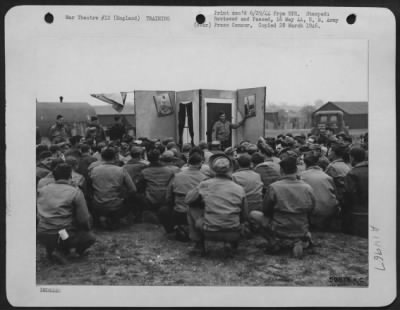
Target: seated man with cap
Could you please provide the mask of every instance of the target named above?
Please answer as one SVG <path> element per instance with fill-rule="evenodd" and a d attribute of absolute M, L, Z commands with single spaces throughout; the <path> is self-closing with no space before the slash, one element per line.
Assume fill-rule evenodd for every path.
<path fill-rule="evenodd" d="M 315 197 L 311 186 L 298 179 L 297 174 L 297 160 L 293 157 L 289 156 L 280 161 L 281 172 L 282 178 L 269 186 L 263 202 L 263 212 L 257 211 L 252 211 L 249 216 L 254 222 L 260 225 L 264 236 L 268 242 L 268 250 L 275 252 L 279 251 L 281 247 L 292 247 L 294 257 L 302 257 L 304 248 L 310 245 L 311 239 L 311 235 L 309 231 L 309 216 L 315 208 Z"/>
<path fill-rule="evenodd" d="M 133 204 L 136 203 L 134 213 L 136 221 L 140 221 L 145 203 L 144 202 L 144 180 L 142 172 L 148 165 L 143 159 L 142 156 L 144 152 L 144 148 L 137 145 L 133 145 L 130 149 L 130 159 L 123 167 L 128 173 L 135 185 L 137 190 L 137 194 L 128 198 L 133 200 L 129 203 Z"/>
<path fill-rule="evenodd" d="M 93 198 L 92 205 L 94 214 L 98 224 L 102 224 L 106 228 L 114 229 L 119 227 L 120 219 L 128 215 L 134 211 L 135 205 L 132 204 L 132 196 L 134 196 L 136 192 L 136 187 L 128 173 L 125 169 L 116 165 L 115 162 L 117 154 L 114 148 L 108 147 L 101 152 L 102 163 L 89 171 L 89 176 L 91 180 L 91 184 L 93 193 Z"/>
<path fill-rule="evenodd" d="M 143 148 L 135 145 L 131 147 L 130 152 L 131 159 L 126 163 L 123 167 L 128 173 L 135 184 L 137 188 L 138 192 L 143 192 L 143 179 L 142 170 L 148 166 L 147 164 L 143 162 L 142 157 L 143 152 Z"/>
<path fill-rule="evenodd" d="M 86 194 L 86 181 L 83 175 L 79 174 L 76 170 L 77 166 L 78 166 L 78 162 L 76 158 L 72 156 L 68 156 L 65 161 L 65 162 L 71 166 L 72 170 L 71 178 L 69 182 L 72 185 L 80 188 L 83 193 Z M 51 165 L 51 172 L 39 181 L 37 188 L 39 189 L 49 184 L 54 183 L 55 183 L 54 173 L 53 172 L 57 165 L 64 162 L 61 158 L 57 158 L 55 159 L 54 159 Z"/>
<path fill-rule="evenodd" d="M 221 236 L 228 232 L 239 233 L 243 224 L 247 219 L 247 205 L 246 194 L 243 187 L 232 181 L 231 174 L 233 166 L 232 162 L 228 156 L 224 154 L 214 154 L 210 159 L 210 167 L 217 175 L 213 178 L 203 181 L 186 195 L 185 203 L 189 205 L 188 221 L 189 225 L 189 232 L 191 240 L 195 241 L 197 249 L 202 246 L 204 251 L 204 239 L 206 234 L 210 233 L 215 235 L 221 232 Z M 232 243 L 232 247 L 237 247 L 237 240 Z"/>
<path fill-rule="evenodd" d="M 67 263 L 65 254 L 69 253 L 70 249 L 75 248 L 77 255 L 83 255 L 86 249 L 90 247 L 95 241 L 95 236 L 90 232 L 91 226 L 91 218 L 82 191 L 77 187 L 70 185 L 72 167 L 65 163 L 60 163 L 53 171 L 55 183 L 49 184 L 38 190 L 37 207 L 38 214 L 37 235 L 38 241 L 46 247 L 48 259 L 53 259 L 60 263 Z"/>
<path fill-rule="evenodd" d="M 189 158 L 195 153 L 197 153 L 201 158 L 201 162 L 202 162 L 200 170 L 200 172 L 206 176 L 207 178 L 211 178 L 215 176 L 215 174 L 210 168 L 208 163 L 205 163 L 205 154 L 203 150 L 199 147 L 195 147 L 197 146 L 193 147 L 189 153 Z M 188 165 L 184 165 L 181 169 L 181 171 L 183 171 L 189 168 L 190 164 L 186 164 Z"/>
<path fill-rule="evenodd" d="M 180 172 L 181 169 L 177 166 L 174 164 L 176 159 L 178 159 L 174 156 L 174 152 L 170 150 L 168 150 L 163 153 L 162 153 L 160 157 L 160 161 L 162 165 L 171 169 L 175 174 L 179 172 Z"/>
<path fill-rule="evenodd" d="M 88 168 L 90 164 L 97 161 L 97 159 L 91 155 L 91 149 L 89 145 L 87 144 L 81 144 L 80 146 L 81 156 L 79 160 L 77 171 L 77 172 L 81 174 L 86 178 L 84 179 L 88 180 Z"/>
<path fill-rule="evenodd" d="M 188 241 L 187 214 L 189 208 L 185 201 L 186 194 L 195 187 L 199 185 L 199 183 L 207 178 L 200 170 L 202 166 L 203 158 L 198 152 L 194 152 L 189 156 L 188 167 L 175 175 L 171 180 L 168 186 L 166 199 L 168 204 L 167 206 L 161 207 L 159 212 L 161 221 L 167 233 L 175 231 L 176 239 L 180 241 Z"/>
<path fill-rule="evenodd" d="M 316 206 L 310 218 L 312 227 L 321 230 L 329 230 L 331 221 L 336 214 L 338 214 L 338 202 L 336 196 L 336 188 L 333 179 L 324 172 L 318 165 L 319 157 L 313 154 L 313 152 L 309 152 L 304 154 L 304 161 L 306 165 L 306 170 L 300 173 L 300 178 L 305 182 L 310 185 L 313 189 L 316 200 Z"/>
<path fill-rule="evenodd" d="M 288 148 L 285 148 L 281 150 L 279 154 L 280 159 L 282 160 L 288 157 L 291 157 L 296 159 L 297 167 L 297 172 L 300 173 L 304 171 L 305 169 L 305 165 L 302 159 L 302 154 L 297 152 L 296 150 Z"/>
<path fill-rule="evenodd" d="M 158 213 L 161 207 L 165 206 L 167 204 L 166 197 L 167 188 L 169 183 L 174 176 L 174 172 L 171 168 L 163 166 L 160 161 L 160 152 L 156 147 L 148 152 L 147 158 L 150 162 L 149 166 L 142 170 L 144 191 L 145 199 L 145 210 L 144 215 L 146 215 L 144 221 L 146 221 L 146 218 L 154 222 L 158 222 L 160 221 Z"/>
<path fill-rule="evenodd" d="M 252 155 L 252 161 L 254 165 L 254 171 L 260 175 L 263 183 L 263 193 L 265 193 L 269 185 L 274 182 L 280 178 L 280 167 L 278 163 L 273 160 L 273 152 L 272 148 L 265 143 L 259 143 L 260 154 L 258 151 Z"/>
<path fill-rule="evenodd" d="M 366 156 L 366 151 L 360 146 L 353 146 L 350 151 L 350 159 L 353 167 L 345 177 L 344 190 L 344 201 L 342 211 L 343 220 L 342 227 L 343 232 L 366 238 L 368 238 L 368 162 Z"/>
<path fill-rule="evenodd" d="M 250 168 L 251 164 L 251 156 L 247 153 L 239 156 L 237 160 L 239 167 L 239 169 L 234 172 L 232 176 L 233 181 L 238 184 L 242 186 L 245 191 L 248 204 L 248 211 L 259 210 L 260 212 L 262 207 L 263 193 L 263 183 L 260 174 L 254 171 Z"/>
<path fill-rule="evenodd" d="M 350 170 L 350 166 L 344 161 L 343 157 L 347 150 L 347 145 L 339 143 L 334 143 L 331 147 L 329 155 L 331 162 L 327 167 L 325 171 L 328 175 L 332 177 L 335 183 L 336 188 L 337 192 L 337 198 L 340 204 L 344 203 L 343 202 L 344 184 L 345 177 Z"/>

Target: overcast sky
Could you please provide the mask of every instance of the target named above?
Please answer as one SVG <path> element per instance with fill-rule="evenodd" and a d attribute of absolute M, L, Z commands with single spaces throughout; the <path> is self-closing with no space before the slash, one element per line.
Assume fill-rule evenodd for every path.
<path fill-rule="evenodd" d="M 186 38 L 170 40 L 143 37 L 89 38 L 59 39 L 43 38 L 38 41 L 36 83 L 38 101 L 57 101 L 59 96 L 63 96 L 65 101 L 84 101 L 93 104 L 104 104 L 91 97 L 90 93 L 109 93 L 123 91 L 148 90 L 226 89 L 231 90 L 262 86 L 266 86 L 268 102 L 277 104 L 285 102 L 291 105 L 313 104 L 318 99 L 325 101 L 368 101 L 367 87 L 368 59 L 367 42 L 360 40 L 301 40 L 293 41 L 285 40 L 270 42 L 264 40 L 258 45 L 251 41 L 222 38 L 215 40 L 208 40 L 200 38 L 193 40 Z"/>

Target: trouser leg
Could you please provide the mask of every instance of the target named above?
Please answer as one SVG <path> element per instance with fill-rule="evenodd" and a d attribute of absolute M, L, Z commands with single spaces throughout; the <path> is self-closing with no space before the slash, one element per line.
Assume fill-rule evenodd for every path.
<path fill-rule="evenodd" d="M 250 220 L 261 227 L 262 234 L 265 239 L 270 243 L 272 244 L 276 243 L 276 239 L 270 225 L 270 220 L 269 218 L 264 216 L 264 214 L 260 211 L 251 211 L 249 215 Z"/>
<path fill-rule="evenodd" d="M 117 228 L 120 222 L 120 219 L 128 215 L 132 210 L 131 206 L 127 200 L 125 200 L 118 206 L 111 209 L 104 207 L 100 206 L 96 206 L 93 210 L 94 210 L 94 221 L 96 225 L 100 227 L 104 226 L 108 228 L 113 228 L 111 229 Z M 102 222 L 102 218 L 105 219 L 105 222 Z"/>
<path fill-rule="evenodd" d="M 171 208 L 167 206 L 163 206 L 158 210 L 158 214 L 159 220 L 167 233 L 170 233 L 174 231 L 174 224 L 173 213 Z"/>
<path fill-rule="evenodd" d="M 48 256 L 52 254 L 54 250 L 58 247 L 58 241 L 59 235 L 57 234 L 37 233 L 37 239 L 41 245 L 42 244 L 46 249 L 46 251 Z"/>
<path fill-rule="evenodd" d="M 187 217 L 187 212 L 178 212 L 174 210 L 173 209 L 172 216 L 174 225 L 174 229 L 176 234 L 176 239 L 180 241 L 190 241 L 189 232 Z"/>
<path fill-rule="evenodd" d="M 143 207 L 142 218 L 143 222 L 146 222 L 156 224 L 160 224 L 160 218 L 158 214 L 158 210 L 164 206 L 157 204 L 153 204 L 145 197 L 144 196 L 143 203 Z"/>
<path fill-rule="evenodd" d="M 172 212 L 172 216 L 174 225 L 180 225 L 184 226 L 188 225 L 187 213 L 185 212 L 178 212 L 174 210 Z"/>
<path fill-rule="evenodd" d="M 352 234 L 365 238 L 368 238 L 368 214 L 352 214 L 351 219 L 352 217 Z"/>
<path fill-rule="evenodd" d="M 128 206 L 130 210 L 131 213 L 135 215 L 137 218 L 141 216 L 146 205 L 146 202 L 144 196 L 141 194 L 136 193 L 132 193 L 126 198 L 125 202 Z"/>
<path fill-rule="evenodd" d="M 113 227 L 117 227 L 119 225 L 120 221 L 120 219 L 127 216 L 131 211 L 131 209 L 129 205 L 125 200 L 117 209 L 107 212 L 109 213 L 105 216 L 108 218 L 109 218 Z"/>
<path fill-rule="evenodd" d="M 81 255 L 87 249 L 95 243 L 96 239 L 96 238 L 93 233 L 92 233 L 88 231 L 72 231 L 74 232 L 69 232 L 69 238 L 64 241 L 62 241 L 63 247 L 64 247 L 68 249 L 75 248 L 77 253 Z"/>
<path fill-rule="evenodd" d="M 187 219 L 189 226 L 189 236 L 191 240 L 196 241 L 200 241 L 204 238 L 202 233 L 203 229 L 204 217 L 204 210 L 199 208 L 191 207 L 190 207 L 187 215 Z"/>

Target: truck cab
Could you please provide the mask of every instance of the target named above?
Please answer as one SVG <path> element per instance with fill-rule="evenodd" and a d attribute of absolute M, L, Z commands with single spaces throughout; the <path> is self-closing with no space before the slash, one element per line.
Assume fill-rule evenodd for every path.
<path fill-rule="evenodd" d="M 343 132 L 348 133 L 348 129 L 345 125 L 343 115 L 345 114 L 341 111 L 336 110 L 334 111 L 319 111 L 313 114 L 313 123 L 312 134 L 317 135 L 326 131 L 326 127 L 332 129 L 334 135 L 340 133 L 338 132 Z"/>

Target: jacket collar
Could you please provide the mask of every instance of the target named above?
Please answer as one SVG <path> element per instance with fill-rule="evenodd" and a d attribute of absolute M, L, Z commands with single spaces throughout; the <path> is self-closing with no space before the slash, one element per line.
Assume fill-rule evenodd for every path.
<path fill-rule="evenodd" d="M 344 162 L 344 160 L 340 158 L 340 159 L 333 160 L 331 163 L 342 162 Z"/>
<path fill-rule="evenodd" d="M 223 174 L 219 175 L 216 175 L 215 178 L 218 179 L 225 179 L 232 180 L 232 176 L 227 174 L 226 175 L 222 175 Z"/>
<path fill-rule="evenodd" d="M 154 162 L 156 163 L 151 163 L 150 162 L 149 167 L 163 167 L 165 166 L 160 163 L 160 162 Z"/>
<path fill-rule="evenodd" d="M 364 161 L 362 162 L 361 162 L 355 165 L 353 168 L 360 167 L 368 167 L 368 161 Z"/>
<path fill-rule="evenodd" d="M 295 181 L 293 180 L 298 180 L 298 176 L 297 173 L 293 173 L 295 174 L 291 174 L 285 175 L 279 178 L 281 179 L 278 180 L 290 180 Z"/>
<path fill-rule="evenodd" d="M 312 166 L 309 167 L 305 169 L 307 170 L 322 170 L 321 167 L 320 167 L 316 165 Z"/>
<path fill-rule="evenodd" d="M 69 180 L 61 179 L 54 182 L 57 184 L 66 184 L 70 185 L 70 181 Z"/>
<path fill-rule="evenodd" d="M 201 167 L 200 168 L 193 166 L 189 165 L 188 167 L 187 165 L 187 170 L 196 171 L 200 171 Z"/>
<path fill-rule="evenodd" d="M 50 167 L 49 167 L 42 162 L 39 162 L 37 165 L 37 167 L 44 168 L 48 170 L 51 170 Z"/>
<path fill-rule="evenodd" d="M 268 163 L 273 163 L 273 160 L 268 160 L 266 161 L 265 161 L 259 164 L 254 167 L 255 168 L 263 166 L 267 166 L 270 164 Z"/>
<path fill-rule="evenodd" d="M 142 163 L 141 160 L 142 159 L 131 158 L 133 159 L 131 159 L 126 163 L 129 164 L 133 164 Z"/>
<path fill-rule="evenodd" d="M 252 171 L 252 169 L 250 168 L 240 168 L 238 169 L 234 172 L 245 171 Z"/>

